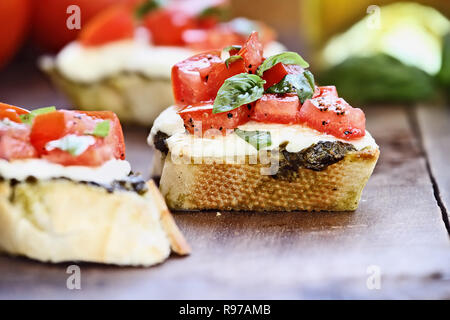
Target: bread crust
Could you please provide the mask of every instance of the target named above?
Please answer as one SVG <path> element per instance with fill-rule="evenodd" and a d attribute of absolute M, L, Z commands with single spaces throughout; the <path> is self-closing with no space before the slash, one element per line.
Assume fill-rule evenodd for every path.
<path fill-rule="evenodd" d="M 260 174 L 262 164 L 175 164 L 171 159 L 171 153 L 166 157 L 160 183 L 160 189 L 170 209 L 177 210 L 203 210 L 208 209 L 221 210 L 264 211 L 295 211 L 299 210 L 314 211 L 351 211 L 356 210 L 364 187 L 373 171 L 379 156 L 379 148 L 368 147 L 362 150 L 348 153 L 342 160 L 329 166 L 324 171 L 315 171 L 303 168 L 299 169 L 295 178 L 290 180 L 282 179 Z"/>
<path fill-rule="evenodd" d="M 190 249 L 165 206 L 157 188 L 152 181 L 148 183 L 149 191 L 146 195 L 141 196 L 134 192 L 122 191 L 109 192 L 103 188 L 65 180 L 51 180 L 32 183 L 20 183 L 12 187 L 8 181 L 0 182 L 0 249 L 14 255 L 20 255 L 46 262 L 82 261 L 120 265 L 149 266 L 163 262 L 170 254 L 172 250 L 179 254 L 188 254 Z"/>

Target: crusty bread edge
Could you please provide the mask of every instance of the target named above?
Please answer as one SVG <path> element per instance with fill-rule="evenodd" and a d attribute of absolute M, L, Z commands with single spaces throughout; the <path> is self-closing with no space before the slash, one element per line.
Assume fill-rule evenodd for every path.
<path fill-rule="evenodd" d="M 187 255 L 191 253 L 191 248 L 183 235 L 176 224 L 174 219 L 167 206 L 158 188 L 152 179 L 148 183 L 149 191 L 153 198 L 155 204 L 158 208 L 160 212 L 161 216 L 161 222 L 169 237 L 171 244 L 172 250 L 176 253 L 180 255 Z"/>
<path fill-rule="evenodd" d="M 357 209 L 363 189 L 372 173 L 378 159 L 380 152 L 378 148 L 368 147 L 360 151 L 349 153 L 340 161 L 319 172 L 303 168 L 298 171 L 299 178 L 293 182 L 283 181 L 258 175 L 260 165 L 240 164 L 176 164 L 171 161 L 171 153 L 166 157 L 160 182 L 160 189 L 170 209 L 179 211 L 192 210 L 266 211 L 353 211 Z M 278 193 L 277 197 L 269 193 Z M 289 196 L 284 194 L 289 191 Z"/>

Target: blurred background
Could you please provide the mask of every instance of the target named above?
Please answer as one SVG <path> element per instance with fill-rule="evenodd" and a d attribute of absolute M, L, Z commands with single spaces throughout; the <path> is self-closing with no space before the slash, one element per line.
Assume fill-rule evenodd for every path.
<path fill-rule="evenodd" d="M 225 2 L 229 13 L 228 19 L 241 16 L 265 22 L 275 30 L 279 40 L 290 50 L 300 52 L 309 62 L 319 85 L 336 84 L 341 96 L 355 103 L 439 101 L 448 96 L 450 85 L 450 0 L 396 1 L 348 0 L 231 0 Z M 82 13 L 82 26 L 104 9 L 112 5 L 131 0 L 0 0 L 0 88 L 0 96 L 22 80 L 26 81 L 27 73 L 37 72 L 36 63 L 38 57 L 45 53 L 55 53 L 68 43 L 76 38 L 79 31 L 66 29 L 67 7 L 72 4 L 80 5 Z M 21 78 L 11 77 L 18 69 L 21 73 Z"/>

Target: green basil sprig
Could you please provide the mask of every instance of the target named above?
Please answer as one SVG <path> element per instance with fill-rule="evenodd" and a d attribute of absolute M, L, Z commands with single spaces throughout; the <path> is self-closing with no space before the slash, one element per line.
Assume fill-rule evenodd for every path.
<path fill-rule="evenodd" d="M 213 113 L 217 113 L 228 112 L 241 106 L 255 101 L 263 97 L 265 81 L 256 75 L 245 73 L 241 73 L 225 80 L 224 84 L 220 88 L 215 99 L 213 107 Z"/>
<path fill-rule="evenodd" d="M 34 118 L 39 115 L 48 113 L 56 111 L 56 107 L 52 106 L 50 107 L 46 107 L 33 110 L 30 113 L 21 115 L 20 116 L 21 122 L 27 124 L 31 124 Z"/>
<path fill-rule="evenodd" d="M 257 73 L 260 76 L 262 76 L 264 72 L 268 70 L 280 62 L 287 65 L 297 65 L 303 68 L 309 67 L 309 64 L 298 54 L 294 52 L 284 52 L 279 54 L 274 55 L 266 59 L 258 68 Z"/>
<path fill-rule="evenodd" d="M 234 55 L 232 56 L 231 56 L 225 60 L 225 64 L 228 70 L 229 67 L 229 64 L 238 60 L 244 59 L 243 58 L 243 57 L 239 55 Z"/>
<path fill-rule="evenodd" d="M 96 136 L 99 137 L 106 137 L 109 135 L 110 129 L 110 121 L 108 120 L 104 120 L 106 121 L 99 122 L 94 129 L 94 130 L 90 135 Z"/>
<path fill-rule="evenodd" d="M 262 149 L 263 148 L 271 146 L 272 142 L 271 139 L 271 135 L 269 131 L 246 131 L 238 129 L 237 128 L 234 132 L 235 134 L 250 144 L 258 150 Z"/>
<path fill-rule="evenodd" d="M 312 73 L 308 71 L 304 71 L 303 73 L 297 74 L 289 74 L 284 77 L 280 82 L 272 86 L 266 90 L 267 93 L 282 94 L 295 92 L 297 94 L 301 103 L 304 103 L 305 100 L 312 98 L 314 92 L 315 86 L 314 77 Z"/>

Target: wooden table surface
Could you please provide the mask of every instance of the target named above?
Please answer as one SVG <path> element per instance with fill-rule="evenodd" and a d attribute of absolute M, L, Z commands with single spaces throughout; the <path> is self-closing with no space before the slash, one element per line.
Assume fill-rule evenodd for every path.
<path fill-rule="evenodd" d="M 68 290 L 66 286 L 68 263 L 54 265 L 41 263 L 23 258 L 0 256 L 0 298 L 7 299 L 21 298 L 78 299 L 82 298 L 205 299 L 247 299 L 360 298 L 364 299 L 395 298 L 450 298 L 450 251 L 448 211 L 450 204 L 450 172 L 449 168 L 450 140 L 450 109 L 445 107 L 421 106 L 382 106 L 366 108 L 367 126 L 381 148 L 381 155 L 375 171 L 363 193 L 360 207 L 353 213 L 223 213 L 219 216 L 214 212 L 175 213 L 175 219 L 193 248 L 192 256 L 181 258 L 173 256 L 164 264 L 151 268 L 124 268 L 94 264 L 81 264 L 81 290 Z M 16 66 L 0 73 L 0 101 L 27 107 L 37 107 L 51 105 L 65 106 L 69 105 L 37 71 L 30 71 L 29 66 Z M 147 128 L 126 127 L 128 157 L 136 171 L 148 174 L 152 153 L 146 145 Z M 379 289 L 369 289 L 366 283 L 379 273 L 381 281 Z"/>

